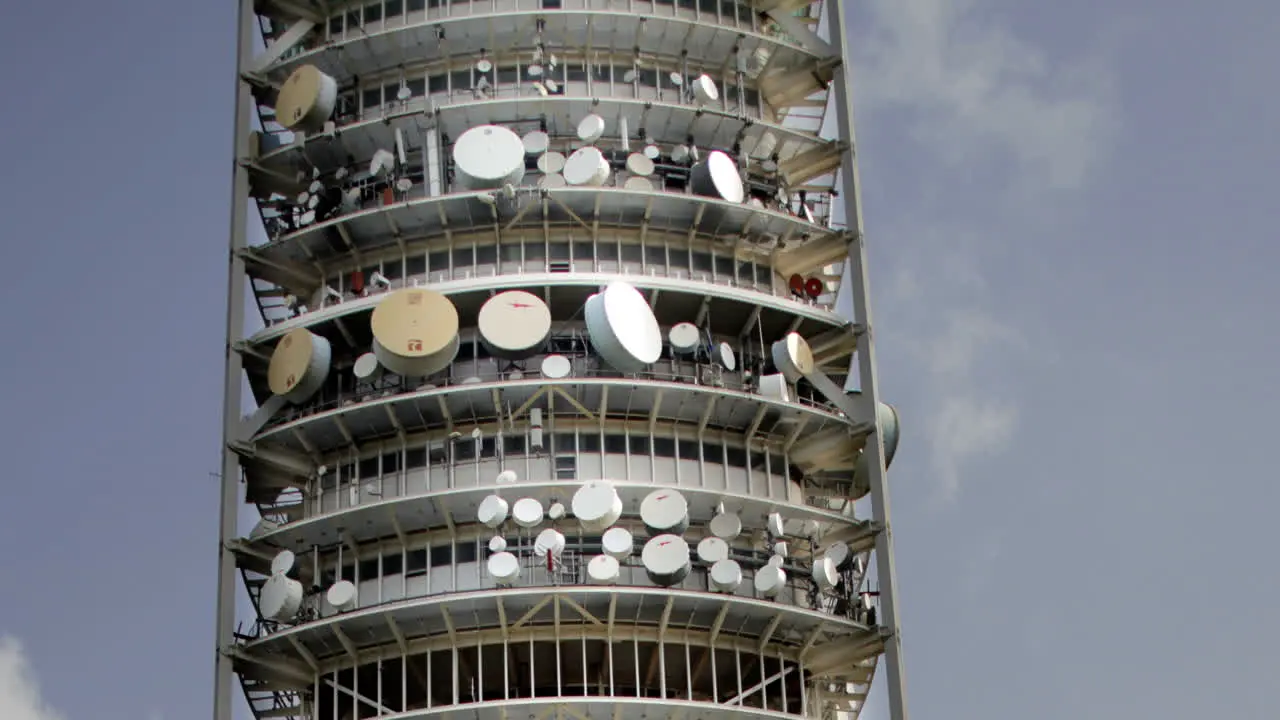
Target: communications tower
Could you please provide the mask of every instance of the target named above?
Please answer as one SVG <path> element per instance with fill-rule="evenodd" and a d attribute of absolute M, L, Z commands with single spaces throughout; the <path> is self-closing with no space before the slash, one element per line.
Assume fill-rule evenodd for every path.
<path fill-rule="evenodd" d="M 843 16 L 848 3 L 792 0 L 240 0 L 233 204 L 231 221 L 214 720 L 232 720 L 233 693 L 242 692 L 256 718 L 504 720 L 856 719 L 878 669 L 894 720 L 906 719 L 885 469 L 897 446 L 898 416 L 877 394 Z M 855 514 L 854 502 L 868 495 L 870 514 Z"/>

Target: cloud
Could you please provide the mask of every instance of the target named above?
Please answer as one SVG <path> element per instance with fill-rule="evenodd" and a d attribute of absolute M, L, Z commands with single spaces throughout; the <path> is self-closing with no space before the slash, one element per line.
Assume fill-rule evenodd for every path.
<path fill-rule="evenodd" d="M 1105 157 L 1115 126 L 1112 76 L 1101 48 L 1067 63 L 1051 62 L 1044 51 L 1014 35 L 1011 29 L 998 22 L 982 0 L 869 0 L 870 31 L 855 44 L 858 101 L 876 110 L 904 111 L 912 115 L 908 124 L 914 137 L 952 167 L 979 161 L 994 150 L 1012 162 L 1024 177 L 1046 188 L 1077 188 Z"/>
<path fill-rule="evenodd" d="M 22 646 L 16 639 L 6 636 L 0 638 L 0 718 L 7 720 L 63 720 L 63 716 L 47 705 L 42 699 L 37 681 L 28 663 Z"/>
<path fill-rule="evenodd" d="M 1029 347 L 1022 333 L 990 299 L 989 267 L 1002 256 L 1004 237 L 1037 231 L 1016 226 L 1066 193 L 1082 187 L 1104 162 L 1118 120 L 1106 52 L 1093 50 L 1068 62 L 1050 59 L 1045 50 L 1018 35 L 995 13 L 992 0 L 868 0 L 852 39 L 859 118 L 871 128 L 861 139 L 878 136 L 911 146 L 892 148 L 895 160 L 878 172 L 890 179 L 862 178 L 890 188 L 878 194 L 885 209 L 874 212 L 869 235 L 886 249 L 888 283 L 883 286 L 876 308 L 886 346 L 904 353 L 920 391 L 910 404 L 924 433 L 939 498 L 947 502 L 959 496 L 967 467 L 979 458 L 1004 451 L 1015 436 L 1021 411 L 1005 377 L 994 382 L 988 368 Z"/>

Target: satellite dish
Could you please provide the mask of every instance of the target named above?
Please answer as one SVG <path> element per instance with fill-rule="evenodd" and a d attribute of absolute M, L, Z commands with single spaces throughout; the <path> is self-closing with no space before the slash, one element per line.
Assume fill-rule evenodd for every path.
<path fill-rule="evenodd" d="M 584 530 L 591 532 L 604 530 L 619 519 L 623 510 L 623 501 L 612 484 L 603 480 L 596 480 L 585 483 L 575 492 L 571 502 L 572 513 L 579 521 Z"/>
<path fill-rule="evenodd" d="M 609 555 L 599 555 L 592 558 L 589 562 L 587 568 L 589 579 L 592 584 L 607 585 L 616 583 L 620 576 L 620 564 L 618 559 Z"/>
<path fill-rule="evenodd" d="M 700 560 L 707 563 L 713 564 L 721 560 L 728 559 L 729 553 L 729 547 L 727 543 L 724 539 L 712 536 L 704 538 L 698 543 L 696 551 Z"/>
<path fill-rule="evenodd" d="M 519 578 L 520 570 L 519 560 L 510 552 L 502 551 L 491 555 L 486 562 L 486 567 L 489 574 L 499 585 L 510 585 Z"/>
<path fill-rule="evenodd" d="M 482 500 L 477 510 L 477 520 L 482 524 L 491 528 L 496 528 L 506 521 L 509 510 L 509 506 L 506 500 L 495 494 L 491 494 Z"/>
<path fill-rule="evenodd" d="M 634 539 L 630 531 L 621 527 L 612 527 L 602 535 L 602 546 L 605 553 L 619 560 L 623 560 L 629 557 L 634 549 Z"/>
<path fill-rule="evenodd" d="M 651 581 L 662 587 L 669 587 L 679 584 L 689 573 L 691 562 L 688 544 L 682 537 L 672 534 L 663 534 L 652 538 L 645 545 L 642 551 L 642 562 Z"/>
<path fill-rule="evenodd" d="M 331 606 L 339 612 L 344 612 L 355 608 L 357 603 L 357 589 L 352 582 L 345 580 L 341 580 L 330 587 L 326 594 L 326 598 Z"/>
<path fill-rule="evenodd" d="M 689 521 L 687 500 L 679 491 L 672 488 L 663 488 L 652 491 L 641 501 L 640 512 L 642 521 L 651 535 L 680 534 L 687 530 Z"/>
<path fill-rule="evenodd" d="M 542 523 L 544 516 L 543 506 L 540 501 L 534 498 L 524 498 L 516 501 L 512 509 L 512 516 L 517 525 L 526 528 L 532 528 Z"/>
<path fill-rule="evenodd" d="M 743 575 L 740 565 L 736 561 L 729 559 L 723 559 L 713 564 L 710 571 L 711 583 L 715 590 L 722 592 L 733 592 L 742 583 Z"/>
<path fill-rule="evenodd" d="M 303 600 L 304 594 L 302 584 L 282 574 L 275 574 L 270 577 L 260 590 L 259 601 L 259 609 L 265 618 L 280 622 L 291 620 L 297 615 Z"/>

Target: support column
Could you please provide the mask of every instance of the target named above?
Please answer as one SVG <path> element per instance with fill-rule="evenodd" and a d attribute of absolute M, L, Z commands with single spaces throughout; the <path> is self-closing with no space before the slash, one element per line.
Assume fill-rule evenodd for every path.
<path fill-rule="evenodd" d="M 841 197 L 844 204 L 846 225 L 853 234 L 848 256 L 850 266 L 845 281 L 856 283 L 851 292 L 855 317 L 865 328 L 857 342 L 858 368 L 863 404 L 876 424 L 876 432 L 870 437 L 863 452 L 870 453 L 868 467 L 873 520 L 883 528 L 876 538 L 875 553 L 880 596 L 880 625 L 891 632 L 886 641 L 883 661 L 888 689 L 889 717 L 893 720 L 908 720 L 906 697 L 890 513 L 890 503 L 881 425 L 878 419 L 879 398 L 866 255 L 854 126 L 851 71 L 851 61 L 847 45 L 846 3 L 841 0 L 827 0 L 824 4 L 825 18 L 832 45 L 838 49 L 841 62 L 835 71 L 830 90 L 834 96 L 835 119 L 840 138 L 849 149 L 842 158 L 841 169 L 844 185 Z"/>
<path fill-rule="evenodd" d="M 237 21 L 236 84 L 233 155 L 230 159 L 233 175 L 229 234 L 223 418 L 223 434 L 220 446 L 220 515 L 218 539 L 218 577 L 216 631 L 216 660 L 213 720 L 232 720 L 233 687 L 236 681 L 231 659 L 221 651 L 234 642 L 237 578 L 234 556 L 226 544 L 238 536 L 239 485 L 241 470 L 238 456 L 230 449 L 230 443 L 238 438 L 241 414 L 242 359 L 232 346 L 241 339 L 244 330 L 246 277 L 244 265 L 238 254 L 246 245 L 249 182 L 248 171 L 240 165 L 240 159 L 248 157 L 252 112 L 254 104 L 249 85 L 241 79 L 241 72 L 251 66 L 253 60 L 255 17 L 253 0 L 240 0 Z"/>

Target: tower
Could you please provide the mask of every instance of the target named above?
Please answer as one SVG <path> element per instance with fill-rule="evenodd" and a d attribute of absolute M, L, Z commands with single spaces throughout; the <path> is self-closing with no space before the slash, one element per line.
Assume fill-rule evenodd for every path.
<path fill-rule="evenodd" d="M 885 469 L 897 446 L 897 412 L 878 398 L 841 3 L 798 0 L 383 0 L 360 2 L 241 0 L 240 10 L 222 477 L 215 720 L 228 720 L 237 684 L 258 718 L 447 718 L 856 717 L 878 668 L 888 684 L 891 717 L 905 718 Z M 253 610 L 237 617 L 238 588 L 246 589 Z M 257 511 L 250 530 L 237 522 L 246 502 Z M 245 333 L 246 308 L 260 315 L 262 329 Z M 870 516 L 856 514 L 854 500 L 870 497 Z M 241 403 L 246 380 L 255 402 Z"/>

